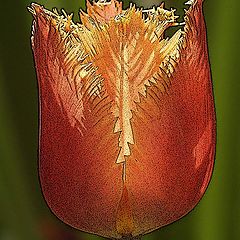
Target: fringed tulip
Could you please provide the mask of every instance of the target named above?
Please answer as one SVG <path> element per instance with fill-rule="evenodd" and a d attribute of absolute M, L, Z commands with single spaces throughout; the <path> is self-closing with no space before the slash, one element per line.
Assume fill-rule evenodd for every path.
<path fill-rule="evenodd" d="M 81 23 L 76 23 L 64 12 L 62 16 L 55 10 L 51 12 L 36 4 L 32 4 L 30 10 L 34 17 L 32 43 L 39 86 L 40 122 L 39 171 L 42 190 L 49 207 L 58 218 L 77 229 L 109 238 L 122 239 L 132 239 L 176 221 L 193 209 L 203 196 L 211 177 L 214 162 L 215 148 L 215 114 L 204 19 L 202 8 L 203 0 L 189 0 L 190 7 L 186 12 L 184 25 L 177 23 L 174 10 L 166 10 L 163 4 L 156 8 L 145 10 L 139 9 L 132 5 L 126 10 L 122 10 L 122 3 L 115 0 L 95 2 L 87 2 L 87 13 L 80 11 Z M 170 38 L 165 38 L 165 30 L 175 26 L 183 26 Z"/>

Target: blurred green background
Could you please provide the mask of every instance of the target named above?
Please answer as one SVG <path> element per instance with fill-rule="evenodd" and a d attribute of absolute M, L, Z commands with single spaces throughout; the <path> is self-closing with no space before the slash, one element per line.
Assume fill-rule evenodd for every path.
<path fill-rule="evenodd" d="M 32 18 L 25 8 L 31 3 L 26 0 L 17 0 L 7 1 L 1 0 L 0 5 L 0 100 L 0 240 L 96 240 L 101 238 L 83 233 L 66 226 L 55 218 L 48 209 L 42 197 L 38 182 L 37 165 L 38 131 L 37 98 L 37 84 L 30 44 L 30 37 Z M 179 221 L 158 231 L 145 236 L 142 240 L 191 240 L 236 240 L 240 239 L 240 124 L 240 84 L 239 73 L 240 69 L 239 62 L 239 22 L 238 13 L 240 5 L 240 0 L 206 0 L 204 7 L 208 31 L 208 37 L 210 57 L 214 87 L 217 116 L 217 151 L 215 168 L 213 178 L 206 194 L 198 206 L 190 214 Z M 64 7 L 67 12 L 74 12 L 76 20 L 79 7 L 85 8 L 84 0 L 39 0 L 38 2 L 48 8 L 56 7 L 60 8 Z M 183 1 L 177 0 L 166 0 L 167 7 L 176 7 L 180 9 L 179 14 L 183 13 Z M 161 2 L 156 0 L 152 1 L 134 1 L 139 5 L 149 6 Z M 128 6 L 128 1 L 124 1 L 124 7 Z"/>

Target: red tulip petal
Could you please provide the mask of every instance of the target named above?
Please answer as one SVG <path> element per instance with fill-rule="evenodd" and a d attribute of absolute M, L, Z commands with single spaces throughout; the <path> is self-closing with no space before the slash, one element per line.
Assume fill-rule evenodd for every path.
<path fill-rule="evenodd" d="M 91 20 L 91 19 L 100 23 L 104 23 L 108 22 L 116 16 L 122 13 L 122 2 L 118 2 L 117 0 L 93 2 L 93 4 L 91 4 L 89 0 L 86 1 L 88 15 L 81 11 L 80 16 L 81 19 L 85 26 L 88 24 L 88 20 L 92 21 Z"/>
<path fill-rule="evenodd" d="M 106 236 L 116 236 L 116 205 L 121 197 L 122 179 L 122 165 L 116 165 L 112 159 L 116 159 L 118 152 L 118 136 L 113 134 L 113 127 L 116 120 L 109 110 L 110 98 L 105 96 L 93 98 L 86 104 L 87 97 L 79 90 L 84 88 L 83 84 L 86 78 L 80 78 L 85 74 L 87 59 L 79 60 L 79 55 L 74 55 L 80 50 L 72 45 L 72 55 L 69 56 L 68 52 L 64 51 L 68 37 L 63 38 L 54 25 L 53 20 L 44 13 L 40 11 L 38 6 L 33 6 L 36 10 L 34 29 L 33 47 L 38 78 L 39 82 L 40 98 L 40 159 L 39 168 L 41 184 L 45 199 L 53 212 L 66 223 L 82 230 Z M 80 64 L 82 70 L 78 69 Z"/>
<path fill-rule="evenodd" d="M 33 3 L 31 10 L 35 18 L 33 36 L 33 48 L 39 84 L 40 102 L 40 156 L 39 169 L 42 188 L 45 198 L 53 212 L 66 223 L 81 230 L 113 238 L 120 238 L 124 236 L 136 236 L 146 233 L 175 221 L 185 215 L 198 203 L 205 191 L 211 177 L 215 151 L 215 116 L 204 20 L 202 12 L 202 1 L 192 1 L 190 8 L 186 14 L 186 24 L 184 31 L 178 30 L 170 40 L 164 39 L 164 32 L 168 27 L 176 25 L 174 11 L 166 11 L 161 4 L 159 8 L 143 12 L 133 7 L 123 12 L 121 4 L 114 0 L 109 2 L 88 4 L 88 14 L 81 13 L 82 24 L 74 24 L 70 16 L 66 18 L 50 12 Z"/>
<path fill-rule="evenodd" d="M 131 195 L 132 209 L 136 227 L 133 235 L 149 232 L 179 219 L 193 209 L 202 197 L 207 187 L 212 173 L 215 151 L 215 118 L 211 80 L 208 57 L 205 29 L 201 3 L 197 2 L 189 8 L 186 18 L 185 36 L 183 47 L 179 49 L 180 53 L 180 60 L 175 68 L 175 72 L 169 77 L 163 72 L 163 78 L 169 79 L 172 85 L 166 86 L 168 94 L 161 94 L 157 85 L 148 88 L 147 97 L 139 104 L 138 109 L 133 116 L 132 125 L 134 130 L 135 144 L 132 148 L 132 153 L 128 160 L 127 174 L 128 178 L 128 188 Z M 172 63 L 170 58 L 168 64 Z"/>

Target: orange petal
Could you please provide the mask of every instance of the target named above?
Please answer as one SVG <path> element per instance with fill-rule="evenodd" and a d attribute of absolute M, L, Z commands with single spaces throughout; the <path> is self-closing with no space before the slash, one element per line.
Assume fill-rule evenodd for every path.
<path fill-rule="evenodd" d="M 36 4 L 30 10 L 34 16 L 32 45 L 34 54 L 39 87 L 40 109 L 40 132 L 39 173 L 44 196 L 51 210 L 64 222 L 78 229 L 110 238 L 135 237 L 149 232 L 171 223 L 182 217 L 194 208 L 203 196 L 211 177 L 215 152 L 215 114 L 206 38 L 206 32 L 202 10 L 202 1 L 191 1 L 185 17 L 186 26 L 177 32 L 169 39 L 164 39 L 164 32 L 169 27 L 177 25 L 173 10 L 165 10 L 163 5 L 155 9 L 144 11 L 133 6 L 125 11 L 117 0 L 90 4 L 87 0 L 88 13 L 81 13 L 82 24 L 74 24 L 70 17 L 64 17 L 51 12 Z"/>

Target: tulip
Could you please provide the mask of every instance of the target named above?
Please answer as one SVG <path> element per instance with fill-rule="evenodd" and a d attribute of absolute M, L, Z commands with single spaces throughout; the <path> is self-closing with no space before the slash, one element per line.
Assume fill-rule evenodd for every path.
<path fill-rule="evenodd" d="M 178 23 L 173 9 L 169 10 L 165 9 L 163 4 L 151 9 L 139 9 L 133 4 L 126 10 L 122 10 L 122 3 L 115 0 L 100 0 L 92 2 L 87 1 L 87 12 L 80 11 L 81 23 L 73 23 L 72 15 L 60 14 L 57 10 L 49 11 L 42 6 L 33 3 L 29 9 L 34 17 L 32 37 L 32 43 L 39 88 L 40 119 L 39 142 L 39 173 L 42 191 L 49 207 L 56 216 L 67 224 L 77 229 L 109 238 L 120 239 L 134 239 L 176 221 L 191 211 L 201 199 L 211 178 L 215 154 L 215 111 L 206 37 L 206 31 L 202 6 L 204 0 L 191 0 L 187 3 L 189 7 L 185 15 L 184 24 Z M 170 39 L 165 37 L 165 32 L 169 27 L 181 26 Z"/>

